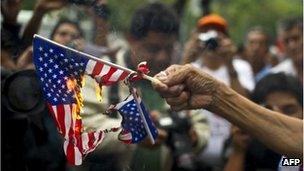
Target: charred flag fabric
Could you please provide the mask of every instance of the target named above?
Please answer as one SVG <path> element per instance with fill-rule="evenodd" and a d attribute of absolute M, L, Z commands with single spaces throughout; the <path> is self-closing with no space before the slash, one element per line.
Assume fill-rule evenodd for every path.
<path fill-rule="evenodd" d="M 33 56 L 36 69 L 48 107 L 57 125 L 59 131 L 65 139 L 64 146 L 64 151 L 70 164 L 80 165 L 84 156 L 95 149 L 98 144 L 100 144 L 104 137 L 104 132 L 100 131 L 84 132 L 80 115 L 80 108 L 82 99 L 80 89 L 81 87 L 83 74 L 87 74 L 94 78 L 99 83 L 103 85 L 111 85 L 126 78 L 131 73 L 129 72 L 88 58 L 82 53 L 61 45 L 37 35 L 35 35 L 33 42 Z"/>

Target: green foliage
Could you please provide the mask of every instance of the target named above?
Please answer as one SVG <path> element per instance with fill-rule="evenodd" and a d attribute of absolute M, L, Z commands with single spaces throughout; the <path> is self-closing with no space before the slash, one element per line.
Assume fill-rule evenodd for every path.
<path fill-rule="evenodd" d="M 225 1 L 215 1 L 213 8 L 213 10 L 226 18 L 229 24 L 229 31 L 231 36 L 236 43 L 242 43 L 243 39 L 246 32 L 250 27 L 259 25 L 265 28 L 265 29 L 273 39 L 275 39 L 277 22 L 280 20 L 290 16 L 302 16 L 303 6 L 302 1 L 298 0 L 227 0 Z"/>
<path fill-rule="evenodd" d="M 212 0 L 211 10 L 225 17 L 229 24 L 229 31 L 232 38 L 238 44 L 242 42 L 247 30 L 253 26 L 259 25 L 265 28 L 270 35 L 274 39 L 276 35 L 276 26 L 278 21 L 289 16 L 303 16 L 303 7 L 302 0 Z M 140 6 L 152 1 L 153 0 L 108 0 L 109 7 L 111 11 L 110 23 L 112 31 L 120 31 L 124 32 L 128 30 L 131 18 L 134 11 Z M 201 0 L 188 0 L 183 18 L 181 20 L 181 39 L 184 43 L 188 37 L 191 30 L 195 27 L 196 23 L 200 16 L 198 14 L 194 14 L 192 9 L 193 5 L 188 5 L 192 2 L 199 1 Z M 23 9 L 29 10 L 34 8 L 35 1 L 24 1 Z M 168 4 L 172 4 L 177 0 L 162 0 L 161 2 Z"/>

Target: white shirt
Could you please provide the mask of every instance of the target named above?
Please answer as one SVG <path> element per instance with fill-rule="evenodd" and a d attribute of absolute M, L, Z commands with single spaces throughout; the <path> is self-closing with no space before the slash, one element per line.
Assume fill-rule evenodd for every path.
<path fill-rule="evenodd" d="M 282 72 L 286 74 L 291 75 L 296 77 L 298 75 L 294 65 L 291 59 L 286 59 L 274 67 L 270 70 L 270 73 L 277 73 Z"/>
<path fill-rule="evenodd" d="M 205 110 L 201 110 L 204 115 L 206 115 L 207 119 L 209 123 L 211 133 L 211 137 L 205 149 L 200 155 L 200 160 L 207 164 L 211 166 L 221 166 L 223 146 L 226 139 L 229 138 L 231 125 L 228 121 L 217 115 Z M 232 62 L 233 66 L 236 71 L 241 85 L 248 90 L 251 91 L 253 90 L 255 85 L 254 76 L 251 67 L 249 63 L 241 59 L 234 59 Z M 212 76 L 218 80 L 223 82 L 227 85 L 230 85 L 230 79 L 228 71 L 228 68 L 224 65 L 216 70 L 212 70 L 203 65 L 201 59 L 191 64 L 194 66 L 202 70 Z"/>
<path fill-rule="evenodd" d="M 232 64 L 237 73 L 238 77 L 238 79 L 241 85 L 248 90 L 251 91 L 254 89 L 255 84 L 253 72 L 251 67 L 249 63 L 244 60 L 240 59 L 233 59 Z M 224 65 L 220 67 L 216 70 L 212 70 L 203 65 L 201 60 L 197 60 L 196 62 L 192 63 L 192 65 L 198 68 L 203 70 L 205 72 L 214 77 L 218 80 L 223 82 L 227 85 L 230 85 L 230 79 L 228 71 L 228 68 Z"/>

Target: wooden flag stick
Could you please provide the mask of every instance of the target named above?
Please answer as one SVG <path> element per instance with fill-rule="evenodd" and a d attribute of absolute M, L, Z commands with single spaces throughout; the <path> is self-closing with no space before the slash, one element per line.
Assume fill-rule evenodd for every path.
<path fill-rule="evenodd" d="M 92 60 L 100 62 L 105 64 L 122 70 L 131 73 L 137 73 L 137 72 L 125 67 L 112 63 L 102 59 L 96 57 L 92 55 L 88 54 L 82 52 L 71 48 L 58 43 L 43 37 L 39 35 L 35 34 L 34 37 L 34 38 L 37 37 L 44 40 L 61 47 L 69 50 L 82 55 Z M 157 79 L 147 75 L 143 74 L 142 75 L 143 78 L 148 80 L 155 84 L 157 84 L 165 86 L 162 82 Z"/>

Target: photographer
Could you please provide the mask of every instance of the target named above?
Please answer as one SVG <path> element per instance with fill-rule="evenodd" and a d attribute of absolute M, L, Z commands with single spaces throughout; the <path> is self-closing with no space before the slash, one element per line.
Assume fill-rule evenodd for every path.
<path fill-rule="evenodd" d="M 234 90 L 243 95 L 248 96 L 249 91 L 253 90 L 254 86 L 254 80 L 250 64 L 243 60 L 234 58 L 236 52 L 236 48 L 232 42 L 228 35 L 228 24 L 223 18 L 215 14 L 211 14 L 201 18 L 197 24 L 197 31 L 189 41 L 187 49 L 185 51 L 186 55 L 184 61 L 194 61 L 191 64 L 201 70 L 230 86 Z M 211 129 L 211 138 L 207 146 L 201 154 L 200 156 L 201 160 L 204 164 L 203 165 L 215 166 L 219 167 L 222 165 L 221 154 L 225 140 L 230 136 L 230 123 L 224 119 L 217 116 L 218 114 L 211 113 L 207 111 L 201 111 L 207 116 Z M 189 52 L 190 48 L 192 52 Z"/>

